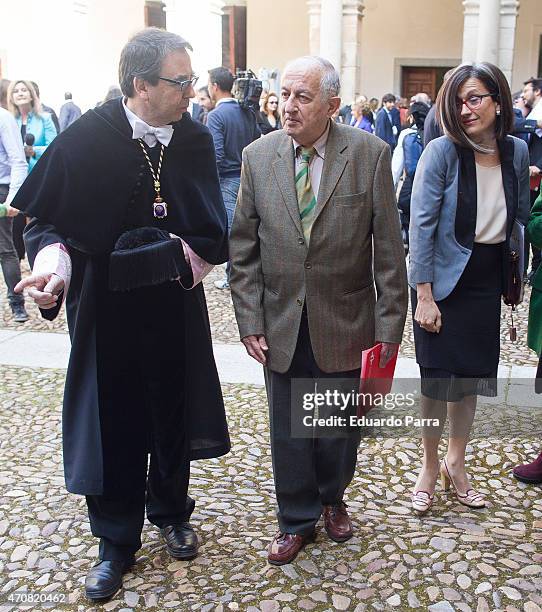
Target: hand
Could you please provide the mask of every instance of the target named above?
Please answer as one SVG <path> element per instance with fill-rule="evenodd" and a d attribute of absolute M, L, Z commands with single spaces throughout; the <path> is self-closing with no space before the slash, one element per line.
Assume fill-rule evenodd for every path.
<path fill-rule="evenodd" d="M 33 146 L 25 145 L 24 147 L 25 155 L 27 158 L 31 158 L 35 157 L 35 152 Z"/>
<path fill-rule="evenodd" d="M 17 209 L 9 205 L 7 205 L 7 209 L 6 213 L 7 217 L 14 217 L 18 215 L 20 211 Z"/>
<path fill-rule="evenodd" d="M 64 281 L 59 275 L 47 273 L 49 274 L 34 274 L 22 280 L 15 286 L 14 291 L 17 293 L 22 293 L 24 289 L 28 289 L 27 294 L 33 299 L 35 304 L 41 309 L 53 309 L 57 304 L 59 294 L 64 290 Z"/>
<path fill-rule="evenodd" d="M 241 339 L 249 355 L 261 364 L 265 366 L 267 359 L 265 354 L 268 350 L 268 348 L 264 335 L 250 335 Z"/>
<path fill-rule="evenodd" d="M 429 332 L 435 333 L 439 333 L 442 326 L 441 314 L 431 295 L 431 297 L 427 299 L 418 299 L 416 311 L 414 317 L 415 322 L 419 324 L 424 329 Z"/>
<path fill-rule="evenodd" d="M 388 343 L 382 342 L 382 347 L 380 356 L 379 367 L 381 368 L 385 368 L 389 362 L 397 353 L 399 349 L 399 343 Z"/>
<path fill-rule="evenodd" d="M 534 166 L 529 166 L 529 176 L 531 177 L 540 175 L 542 171 L 541 170 L 541 169 L 536 166 L 532 165 Z"/>

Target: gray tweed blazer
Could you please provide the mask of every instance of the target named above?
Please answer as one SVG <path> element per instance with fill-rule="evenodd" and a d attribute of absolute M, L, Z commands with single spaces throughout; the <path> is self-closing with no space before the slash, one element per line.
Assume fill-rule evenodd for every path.
<path fill-rule="evenodd" d="M 360 367 L 361 351 L 379 341 L 401 343 L 407 308 L 407 284 L 405 260 L 392 178 L 389 146 L 375 136 L 349 126 L 331 123 L 309 247 L 304 241 L 294 182 L 294 150 L 291 138 L 281 129 L 254 142 L 244 150 L 240 189 L 230 238 L 231 278 L 232 297 L 241 338 L 255 334 L 264 334 L 269 345 L 268 368 L 281 373 L 288 370 L 295 350 L 303 307 L 307 308 L 310 337 L 317 365 L 325 372 L 344 372 Z"/>

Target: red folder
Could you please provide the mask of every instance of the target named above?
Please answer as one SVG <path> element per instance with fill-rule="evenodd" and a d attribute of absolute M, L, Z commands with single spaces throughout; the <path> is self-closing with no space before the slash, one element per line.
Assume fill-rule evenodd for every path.
<path fill-rule="evenodd" d="M 540 188 L 542 177 L 539 173 L 538 175 L 530 176 L 530 190 L 533 191 L 538 191 Z"/>
<path fill-rule="evenodd" d="M 390 393 L 392 387 L 398 351 L 383 369 L 379 367 L 382 344 L 380 343 L 373 347 L 362 352 L 362 356 L 360 382 L 360 399 L 357 409 L 357 416 L 360 417 L 368 413 L 373 406 L 372 398 L 376 395 L 384 396 Z"/>

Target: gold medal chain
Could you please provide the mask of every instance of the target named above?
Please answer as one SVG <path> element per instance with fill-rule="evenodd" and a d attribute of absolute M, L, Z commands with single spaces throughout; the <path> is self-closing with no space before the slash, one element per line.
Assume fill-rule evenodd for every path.
<path fill-rule="evenodd" d="M 164 148 L 165 148 L 163 144 L 161 144 L 161 148 L 159 160 L 157 169 L 156 173 L 154 169 L 142 139 L 137 139 L 142 149 L 144 155 L 148 163 L 149 168 L 154 182 L 154 187 L 156 194 L 157 198 L 161 198 L 160 191 L 160 179 L 162 162 L 163 158 Z"/>

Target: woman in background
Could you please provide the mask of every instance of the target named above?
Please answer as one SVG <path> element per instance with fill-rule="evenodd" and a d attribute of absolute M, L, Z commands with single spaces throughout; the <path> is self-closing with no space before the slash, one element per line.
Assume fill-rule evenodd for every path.
<path fill-rule="evenodd" d="M 367 132 L 372 134 L 374 130 L 373 126 L 374 120 L 372 112 L 369 106 L 366 102 L 356 102 L 352 108 L 352 115 L 355 119 L 353 126 L 362 129 Z"/>
<path fill-rule="evenodd" d="M 13 114 L 19 126 L 24 144 L 30 172 L 38 160 L 58 133 L 49 114 L 42 111 L 40 102 L 33 86 L 29 81 L 19 80 L 11 83 L 8 90 L 8 101 L 9 109 Z"/>
<path fill-rule="evenodd" d="M 49 114 L 42 111 L 40 101 L 32 84 L 28 81 L 18 80 L 10 83 L 7 96 L 8 100 L 8 108 L 15 118 L 19 127 L 24 145 L 25 153 L 28 164 L 28 171 L 31 171 L 47 147 L 57 135 L 57 131 Z M 25 249 L 22 234 L 27 221 L 25 215 L 20 213 L 14 218 L 13 227 L 13 241 L 20 260 L 24 259 Z"/>
<path fill-rule="evenodd" d="M 272 92 L 268 92 L 263 101 L 262 108 L 257 119 L 258 121 L 258 125 L 263 136 L 264 135 L 282 128 L 280 120 L 280 116 L 278 110 L 278 98 L 276 94 Z"/>

